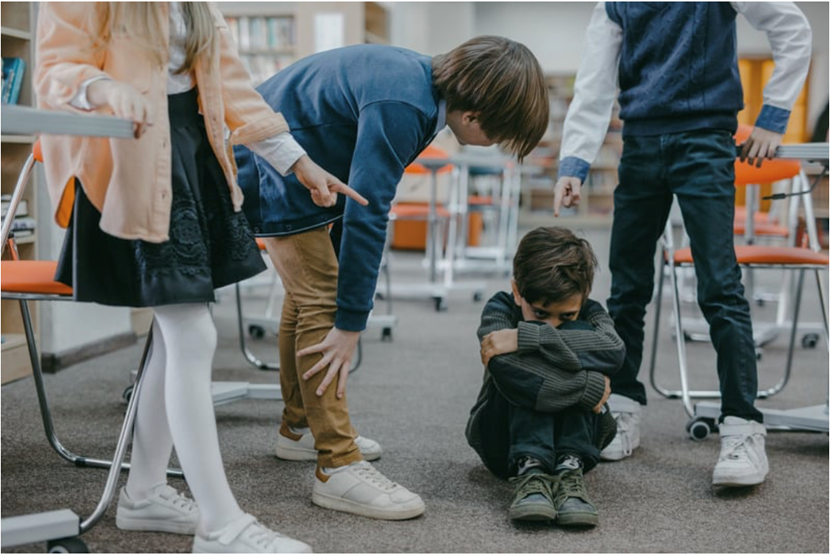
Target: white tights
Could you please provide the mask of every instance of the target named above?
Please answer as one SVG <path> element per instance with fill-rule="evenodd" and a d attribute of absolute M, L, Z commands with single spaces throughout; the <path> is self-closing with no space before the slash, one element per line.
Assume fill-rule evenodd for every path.
<path fill-rule="evenodd" d="M 221 458 L 211 390 L 211 368 L 217 340 L 215 326 L 206 304 L 179 304 L 154 308 L 152 352 L 146 369 L 135 422 L 130 473 L 126 485 L 129 497 L 137 500 L 145 498 L 156 486 L 167 483 L 166 470 L 174 446 L 194 499 L 199 507 L 201 518 L 200 527 L 207 533 L 219 530 L 244 514 L 238 505 L 229 487 Z"/>

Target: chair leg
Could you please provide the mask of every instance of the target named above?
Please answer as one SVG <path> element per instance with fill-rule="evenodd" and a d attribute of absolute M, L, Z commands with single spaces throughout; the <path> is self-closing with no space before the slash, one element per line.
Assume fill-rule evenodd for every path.
<path fill-rule="evenodd" d="M 279 370 L 280 367 L 279 362 L 265 362 L 256 357 L 250 350 L 247 345 L 246 336 L 244 328 L 244 321 L 241 296 L 239 283 L 235 283 L 235 290 L 237 310 L 238 329 L 240 350 L 247 361 L 253 366 L 261 370 Z"/>
<path fill-rule="evenodd" d="M 35 385 L 45 433 L 48 441 L 52 447 L 62 458 L 75 465 L 81 467 L 112 468 L 113 462 L 111 461 L 91 458 L 77 455 L 65 448 L 58 438 L 55 432 L 41 367 L 28 304 L 27 300 L 20 300 L 19 302 L 30 359 L 32 366 Z M 147 360 L 151 342 L 151 333 L 146 343 L 139 372 L 141 372 Z M 168 476 L 179 477 L 183 476 L 180 470 L 168 470 Z M 119 463 L 121 471 L 130 469 L 129 463 Z M 135 387 L 130 402 L 137 397 Z"/>

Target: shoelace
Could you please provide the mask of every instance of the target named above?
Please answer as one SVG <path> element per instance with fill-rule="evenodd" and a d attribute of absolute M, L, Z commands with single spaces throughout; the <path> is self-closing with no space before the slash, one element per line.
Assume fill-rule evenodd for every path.
<path fill-rule="evenodd" d="M 548 475 L 537 473 L 532 473 L 510 478 L 510 482 L 517 484 L 516 491 L 517 489 L 516 497 L 525 498 L 534 494 L 540 494 L 552 502 L 552 490 L 551 483 L 555 478 Z"/>
<path fill-rule="evenodd" d="M 721 459 L 738 460 L 745 459 L 749 457 L 747 450 L 747 444 L 755 441 L 753 436 L 749 435 L 738 435 L 734 436 L 725 436 L 722 441 Z"/>
<path fill-rule="evenodd" d="M 378 471 L 370 464 L 364 461 L 355 465 L 355 471 L 358 477 L 365 479 L 384 491 L 391 491 L 398 487 L 397 483 L 393 482 L 387 478 Z"/>
<path fill-rule="evenodd" d="M 623 454 L 627 456 L 631 455 L 632 451 L 630 434 L 629 433 L 631 426 L 632 417 L 631 413 L 621 412 L 615 415 L 617 423 L 617 437 L 619 438 L 622 448 Z"/>
<path fill-rule="evenodd" d="M 561 474 L 560 475 L 559 489 L 557 491 L 557 498 L 578 498 L 584 501 L 587 500 L 587 492 L 584 486 L 584 483 L 581 479 L 581 471 L 566 471 Z"/>
<path fill-rule="evenodd" d="M 196 509 L 196 505 L 194 501 L 179 492 L 174 490 L 158 494 L 163 499 L 170 502 L 173 506 L 184 510 L 188 512 L 191 512 Z"/>
<path fill-rule="evenodd" d="M 254 545 L 260 548 L 264 548 L 273 543 L 276 539 L 285 537 L 283 535 L 264 526 L 258 521 L 253 521 L 248 529 L 247 536 Z"/>

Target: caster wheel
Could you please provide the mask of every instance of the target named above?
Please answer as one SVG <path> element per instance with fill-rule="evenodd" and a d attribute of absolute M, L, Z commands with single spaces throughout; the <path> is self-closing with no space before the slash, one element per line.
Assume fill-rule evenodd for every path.
<path fill-rule="evenodd" d="M 382 329 L 381 340 L 385 342 L 391 342 L 393 338 L 392 333 L 392 328 L 390 328 L 386 327 Z"/>
<path fill-rule="evenodd" d="M 62 539 L 52 540 L 47 543 L 47 553 L 89 553 L 89 550 L 86 544 L 81 540 L 77 538 L 66 538 Z"/>
<path fill-rule="evenodd" d="M 122 399 L 125 403 L 129 403 L 130 400 L 134 389 L 134 384 L 131 384 L 125 388 L 121 395 Z"/>
<path fill-rule="evenodd" d="M 759 348 L 756 348 L 755 353 L 756 361 L 760 362 L 763 358 L 763 350 Z"/>
<path fill-rule="evenodd" d="M 762 307 L 765 305 L 765 301 L 763 298 L 759 298 L 755 300 L 758 307 Z"/>
<path fill-rule="evenodd" d="M 265 330 L 262 326 L 254 325 L 250 325 L 248 329 L 249 334 L 252 338 L 256 339 L 260 339 L 264 338 L 265 334 Z"/>
<path fill-rule="evenodd" d="M 691 439 L 698 441 L 706 439 L 714 428 L 714 421 L 702 418 L 696 418 L 689 422 L 686 427 Z"/>
<path fill-rule="evenodd" d="M 473 295 L 473 301 L 475 302 L 479 302 L 482 300 L 483 296 L 481 292 L 475 292 Z"/>
<path fill-rule="evenodd" d="M 443 297 L 434 297 L 434 301 L 435 311 L 440 312 L 444 312 L 448 310 L 448 306 L 446 302 Z"/>
<path fill-rule="evenodd" d="M 818 343 L 819 339 L 818 334 L 813 333 L 809 333 L 804 335 L 802 339 L 802 344 L 803 348 L 808 349 L 812 349 L 816 347 Z"/>

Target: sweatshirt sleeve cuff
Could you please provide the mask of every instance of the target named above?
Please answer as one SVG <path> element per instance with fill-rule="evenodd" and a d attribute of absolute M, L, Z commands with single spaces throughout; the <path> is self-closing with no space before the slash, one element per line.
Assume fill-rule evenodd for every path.
<path fill-rule="evenodd" d="M 599 372 L 589 371 L 587 374 L 587 380 L 584 394 L 579 402 L 579 406 L 587 410 L 591 410 L 597 406 L 605 393 L 605 376 Z"/>
<path fill-rule="evenodd" d="M 755 126 L 781 134 L 785 133 L 791 111 L 765 104 L 762 108 L 760 113 L 755 123 Z"/>
<path fill-rule="evenodd" d="M 518 336 L 518 353 L 535 351 L 539 350 L 541 325 L 526 322 L 519 322 L 517 334 Z"/>
<path fill-rule="evenodd" d="M 338 307 L 335 320 L 335 327 L 341 330 L 346 331 L 359 332 L 365 329 L 369 314 L 368 312 L 354 311 Z"/>
<path fill-rule="evenodd" d="M 558 173 L 558 178 L 567 177 L 578 177 L 583 184 L 587 177 L 591 165 L 586 161 L 580 158 L 572 156 L 569 156 L 564 158 L 560 161 Z"/>

